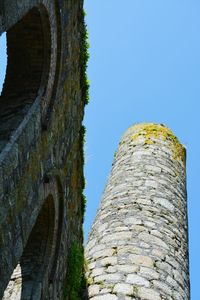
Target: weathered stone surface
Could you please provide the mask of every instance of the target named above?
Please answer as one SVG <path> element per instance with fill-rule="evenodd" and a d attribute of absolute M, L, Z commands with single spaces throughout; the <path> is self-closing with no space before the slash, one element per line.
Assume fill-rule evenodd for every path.
<path fill-rule="evenodd" d="M 116 273 L 114 274 L 107 274 L 101 275 L 94 277 L 94 282 L 97 283 L 101 283 L 105 281 L 106 282 L 111 283 L 115 282 L 119 282 L 121 278 L 121 274 Z"/>
<path fill-rule="evenodd" d="M 85 99 L 83 83 L 83 40 L 84 36 L 83 11 L 83 0 L 67 1 L 29 0 L 0 0 L 0 33 L 7 32 L 7 47 L 8 63 L 6 77 L 0 99 L 0 299 L 17 300 L 21 299 L 32 300 L 46 299 L 50 300 L 63 299 L 64 289 L 66 292 L 68 263 L 74 244 L 82 248 L 82 227 L 83 215 L 82 190 L 84 185 L 83 176 L 83 130 L 81 126 L 84 110 Z"/>
<path fill-rule="evenodd" d="M 104 272 L 105 271 L 104 268 L 95 268 L 92 273 L 92 277 L 93 275 L 94 277 L 100 275 L 102 275 Z"/>
<path fill-rule="evenodd" d="M 163 282 L 157 281 L 158 280 L 153 280 L 153 285 L 157 288 L 165 293 L 166 295 L 171 296 L 172 294 L 172 290 L 170 286 Z"/>
<path fill-rule="evenodd" d="M 159 293 L 152 289 L 142 287 L 142 289 L 141 287 L 138 291 L 138 295 L 141 299 L 146 300 L 161 300 L 161 297 Z"/>
<path fill-rule="evenodd" d="M 108 257 L 112 256 L 115 252 L 115 250 L 113 249 L 105 249 L 103 250 L 97 251 L 93 253 L 94 258 L 96 259 L 102 257 Z"/>
<path fill-rule="evenodd" d="M 94 279 L 88 284 L 93 286 L 94 280 L 98 280 L 100 289 L 99 295 L 104 291 L 115 299 L 122 300 L 138 299 L 143 300 L 180 299 L 189 300 L 188 250 L 187 239 L 187 223 L 185 173 L 185 151 L 178 141 L 168 129 L 161 125 L 149 124 L 142 124 L 131 127 L 124 135 L 119 145 L 112 168 L 111 174 L 104 193 L 101 204 L 91 231 L 86 249 L 86 257 L 93 265 L 88 271 L 88 277 Z M 95 253 L 90 250 L 93 246 L 104 249 Z M 103 272 L 100 276 L 94 276 L 95 270 Z"/>
<path fill-rule="evenodd" d="M 93 285 L 91 286 L 90 286 L 88 291 L 89 297 L 92 297 L 99 294 L 99 285 Z"/>
<path fill-rule="evenodd" d="M 91 300 L 116 300 L 119 298 L 115 295 L 111 294 L 106 294 L 97 296 L 91 298 Z"/>
<path fill-rule="evenodd" d="M 139 255 L 131 254 L 128 256 L 128 260 L 129 259 L 131 263 L 142 266 L 151 267 L 153 267 L 153 261 L 150 257 L 142 255 Z"/>
<path fill-rule="evenodd" d="M 139 267 L 135 265 L 117 265 L 116 267 L 119 273 L 120 272 L 126 274 L 136 273 L 139 269 Z"/>
<path fill-rule="evenodd" d="M 127 295 L 132 295 L 133 293 L 133 286 L 129 284 L 121 283 L 119 283 L 115 285 L 113 291 L 115 293 L 117 293 Z"/>
<path fill-rule="evenodd" d="M 160 277 L 159 273 L 154 270 L 150 268 L 145 267 L 141 267 L 139 273 L 142 276 L 149 279 L 158 279 Z"/>
<path fill-rule="evenodd" d="M 127 277 L 126 282 L 131 284 L 135 286 L 144 286 L 149 287 L 150 283 L 149 285 L 149 281 L 144 278 L 143 277 L 136 274 L 128 274 Z"/>
<path fill-rule="evenodd" d="M 115 256 L 111 257 L 107 257 L 103 259 L 99 260 L 99 265 L 102 266 L 116 265 L 117 263 L 117 257 L 113 257 Z"/>

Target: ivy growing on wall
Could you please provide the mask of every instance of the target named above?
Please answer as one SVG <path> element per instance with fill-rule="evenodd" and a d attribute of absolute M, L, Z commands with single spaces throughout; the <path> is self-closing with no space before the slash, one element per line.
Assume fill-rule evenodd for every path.
<path fill-rule="evenodd" d="M 82 19 L 81 36 L 81 52 L 80 56 L 81 74 L 81 80 L 82 96 L 85 104 L 88 104 L 89 100 L 89 88 L 90 86 L 89 81 L 87 75 L 87 65 L 89 57 L 89 43 L 87 27 L 85 21 L 85 14 L 83 11 L 82 15 Z"/>
<path fill-rule="evenodd" d="M 63 300 L 78 300 L 83 299 L 83 295 L 88 292 L 86 292 L 86 282 L 84 268 L 84 249 L 83 245 L 75 241 L 71 246 L 67 264 L 67 274 L 65 282 L 64 293 Z M 85 14 L 82 10 L 81 17 L 81 47 L 80 56 L 81 76 L 80 80 L 82 93 L 82 99 L 84 104 L 88 104 L 89 100 L 89 81 L 87 77 L 87 64 L 89 57 L 89 48 L 88 35 L 87 28 L 85 22 Z M 81 213 L 82 221 L 83 223 L 86 204 L 86 198 L 84 194 L 85 180 L 83 171 L 84 163 L 84 149 L 85 135 L 86 131 L 85 126 L 81 126 L 79 135 L 80 147 L 81 162 L 82 166 L 81 183 L 80 189 L 81 201 Z"/>
<path fill-rule="evenodd" d="M 68 260 L 68 261 L 67 284 L 64 293 L 64 299 L 71 300 L 78 300 L 82 299 L 82 295 L 83 295 L 86 283 L 84 273 L 84 253 L 83 246 L 78 244 L 77 242 L 74 242 L 71 248 Z"/>

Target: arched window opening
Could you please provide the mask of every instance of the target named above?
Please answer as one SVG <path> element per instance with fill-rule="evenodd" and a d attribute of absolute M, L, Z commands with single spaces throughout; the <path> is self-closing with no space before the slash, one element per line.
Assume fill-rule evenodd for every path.
<path fill-rule="evenodd" d="M 7 32 L 7 46 L 8 62 L 5 80 L 0 98 L 0 146 L 0 152 L 8 141 L 12 133 L 19 125 L 37 96 L 42 97 L 45 93 L 45 91 L 48 80 L 51 56 L 51 37 L 49 21 L 47 11 L 42 7 L 32 9 L 18 22 Z"/>
<path fill-rule="evenodd" d="M 12 275 L 10 280 L 4 293 L 3 300 L 15 299 L 16 300 L 30 300 L 34 299 L 41 300 L 45 281 L 48 283 L 52 267 L 52 263 L 51 263 L 53 252 L 53 244 L 55 225 L 55 211 L 54 202 L 52 196 L 49 196 L 46 200 L 41 210 L 34 226 L 30 235 L 22 256 L 19 262 Z"/>
<path fill-rule="evenodd" d="M 7 48 L 6 35 L 5 33 L 0 36 L 0 94 L 1 94 L 3 86 L 3 84 L 5 80 L 6 73 L 7 59 Z"/>

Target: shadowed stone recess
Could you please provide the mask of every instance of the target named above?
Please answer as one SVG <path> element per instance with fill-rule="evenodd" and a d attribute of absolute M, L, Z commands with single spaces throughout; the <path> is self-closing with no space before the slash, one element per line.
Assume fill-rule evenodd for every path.
<path fill-rule="evenodd" d="M 138 299 L 147 300 L 186 300 L 190 298 L 189 293 L 188 241 L 187 226 L 187 213 L 185 171 L 185 149 L 169 129 L 165 125 L 149 124 L 139 124 L 129 128 L 122 138 L 115 157 L 111 173 L 103 197 L 90 233 L 85 253 L 87 261 L 87 275 L 89 299 L 94 300 L 118 300 Z"/>

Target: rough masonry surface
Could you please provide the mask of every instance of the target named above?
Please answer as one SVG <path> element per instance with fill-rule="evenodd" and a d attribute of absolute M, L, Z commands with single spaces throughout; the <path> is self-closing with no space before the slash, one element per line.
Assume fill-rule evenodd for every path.
<path fill-rule="evenodd" d="M 138 124 L 128 129 L 121 141 L 115 157 L 111 173 L 95 220 L 91 230 L 85 253 L 87 261 L 87 275 L 89 299 L 94 300 L 127 300 L 131 299 L 154 300 L 189 300 L 188 240 L 187 229 L 187 213 L 185 171 L 185 149 L 169 129 L 164 125 L 151 124 Z"/>
<path fill-rule="evenodd" d="M 84 199 L 82 193 L 84 187 L 83 168 L 83 140 L 84 130 L 81 124 L 83 117 L 86 100 L 87 85 L 85 76 L 86 58 L 86 35 L 84 23 L 83 0 L 0 0 L 0 34 L 6 31 L 8 62 L 6 76 L 2 92 L 0 96 L 0 299 L 9 300 L 56 300 L 79 299 L 82 274 L 83 251 L 82 242 L 82 227 L 84 207 Z M 71 269 L 72 261 L 79 261 L 75 268 Z"/>

